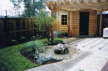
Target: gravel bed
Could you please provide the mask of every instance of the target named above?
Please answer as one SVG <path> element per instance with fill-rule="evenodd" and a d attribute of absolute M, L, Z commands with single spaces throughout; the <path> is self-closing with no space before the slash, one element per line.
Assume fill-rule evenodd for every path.
<path fill-rule="evenodd" d="M 56 59 L 62 59 L 62 60 L 66 60 L 71 58 L 80 51 L 79 50 L 75 48 L 75 46 L 72 45 L 72 44 L 66 43 L 69 47 L 68 48 L 69 49 L 69 53 L 67 54 L 62 55 L 62 54 L 56 54 L 54 53 L 54 48 L 55 48 L 55 46 L 47 46 L 47 47 L 45 47 L 45 49 L 43 53 L 40 53 L 41 56 L 45 56 L 45 57 L 52 57 Z M 74 42 L 75 41 L 75 39 L 72 39 L 72 41 L 71 40 L 65 40 L 65 42 Z M 74 40 L 74 41 L 73 41 Z"/>

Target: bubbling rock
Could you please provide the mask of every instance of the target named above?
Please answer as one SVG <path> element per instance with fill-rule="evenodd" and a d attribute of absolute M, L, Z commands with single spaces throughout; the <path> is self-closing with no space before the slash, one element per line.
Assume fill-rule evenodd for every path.
<path fill-rule="evenodd" d="M 54 53 L 57 54 L 68 54 L 69 53 L 68 46 L 67 44 L 59 44 L 55 46 Z"/>

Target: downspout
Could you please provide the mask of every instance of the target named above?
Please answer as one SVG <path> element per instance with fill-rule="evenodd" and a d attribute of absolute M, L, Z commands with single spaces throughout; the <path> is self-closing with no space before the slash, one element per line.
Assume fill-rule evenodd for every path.
<path fill-rule="evenodd" d="M 68 36 L 70 36 L 70 10 L 68 13 Z"/>
<path fill-rule="evenodd" d="M 102 12 L 100 12 L 100 19 L 99 26 L 100 24 L 99 31 L 99 36 L 102 36 L 102 21 L 103 15 L 102 17 Z"/>

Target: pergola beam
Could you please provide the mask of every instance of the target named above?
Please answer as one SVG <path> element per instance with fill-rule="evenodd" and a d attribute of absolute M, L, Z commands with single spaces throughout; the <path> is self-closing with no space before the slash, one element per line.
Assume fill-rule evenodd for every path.
<path fill-rule="evenodd" d="M 48 2 L 48 6 L 51 10 L 55 10 L 56 11 L 61 9 L 73 11 L 76 10 L 89 9 L 91 9 L 99 11 L 101 11 L 105 10 L 103 11 L 108 10 L 108 0 L 65 0 L 59 1 L 61 0 L 57 1 L 52 1 Z"/>

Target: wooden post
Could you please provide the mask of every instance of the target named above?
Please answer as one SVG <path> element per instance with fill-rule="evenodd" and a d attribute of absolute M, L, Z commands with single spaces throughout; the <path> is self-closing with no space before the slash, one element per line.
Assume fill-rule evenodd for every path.
<path fill-rule="evenodd" d="M 102 36 L 102 12 L 100 12 L 100 23 L 99 21 L 100 25 L 99 32 L 99 36 Z"/>
<path fill-rule="evenodd" d="M 8 15 L 7 14 L 7 9 L 5 12 L 5 15 L 6 13 L 5 17 L 6 19 Z"/>
<path fill-rule="evenodd" d="M 98 27 L 97 22 L 98 24 L 98 17 L 96 13 L 96 36 L 99 36 L 97 35 L 98 33 Z"/>
<path fill-rule="evenodd" d="M 14 34 L 15 40 L 17 38 L 17 34 L 16 25 L 16 20 L 14 19 L 13 21 L 14 25 L 13 23 L 14 27 Z"/>
<path fill-rule="evenodd" d="M 70 12 L 68 12 L 68 33 L 70 37 Z"/>

